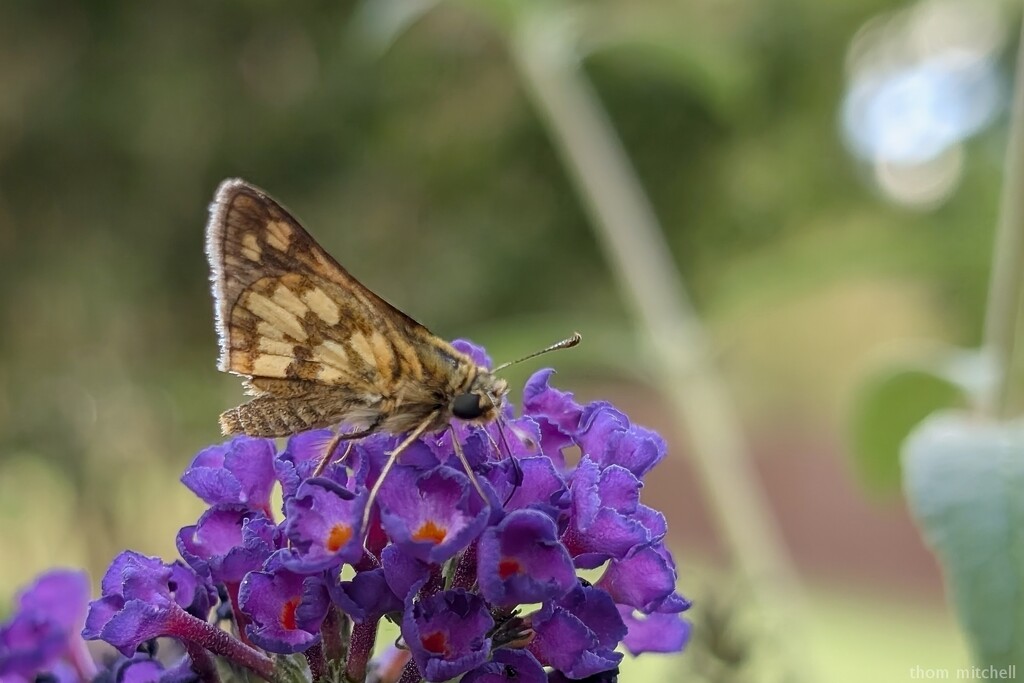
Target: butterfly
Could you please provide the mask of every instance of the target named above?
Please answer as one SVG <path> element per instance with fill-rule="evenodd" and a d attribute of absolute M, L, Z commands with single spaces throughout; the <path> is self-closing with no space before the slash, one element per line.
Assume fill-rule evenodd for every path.
<path fill-rule="evenodd" d="M 219 416 L 223 433 L 277 438 L 320 427 L 347 427 L 349 431 L 338 430 L 317 470 L 322 471 L 338 443 L 378 433 L 408 434 L 392 451 L 378 486 L 402 450 L 422 435 L 448 428 L 455 418 L 481 426 L 497 419 L 508 391 L 507 382 L 494 374 L 511 363 L 492 369 L 483 367 L 360 283 L 313 239 L 289 212 L 260 189 L 238 178 L 222 182 L 215 194 L 206 231 L 206 250 L 210 266 L 220 353 L 217 368 L 244 377 L 245 390 L 253 398 Z M 575 335 L 525 358 L 578 344 L 581 335 Z M 456 442 L 456 451 L 475 484 L 475 479 Z"/>

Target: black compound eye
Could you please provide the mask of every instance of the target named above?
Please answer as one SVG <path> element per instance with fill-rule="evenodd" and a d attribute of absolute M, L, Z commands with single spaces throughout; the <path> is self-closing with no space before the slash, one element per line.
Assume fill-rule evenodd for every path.
<path fill-rule="evenodd" d="M 452 406 L 452 412 L 455 417 L 468 420 L 478 418 L 483 414 L 484 410 L 481 404 L 480 395 L 469 393 L 464 393 L 455 397 Z"/>

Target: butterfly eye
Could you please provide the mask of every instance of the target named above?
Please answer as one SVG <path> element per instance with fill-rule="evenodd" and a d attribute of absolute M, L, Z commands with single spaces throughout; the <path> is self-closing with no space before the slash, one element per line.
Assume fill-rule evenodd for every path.
<path fill-rule="evenodd" d="M 480 395 L 471 393 L 464 393 L 455 397 L 452 406 L 452 412 L 454 416 L 463 419 L 474 419 L 479 417 L 483 414 L 484 410 L 481 404 Z"/>

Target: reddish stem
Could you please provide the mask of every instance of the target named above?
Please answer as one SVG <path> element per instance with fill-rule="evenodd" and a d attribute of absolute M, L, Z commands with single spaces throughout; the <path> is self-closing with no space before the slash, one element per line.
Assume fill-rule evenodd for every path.
<path fill-rule="evenodd" d="M 346 679 L 350 681 L 364 681 L 366 677 L 368 662 L 373 651 L 376 640 L 379 620 L 368 620 L 362 623 L 358 623 L 353 626 L 345 670 Z"/>
<path fill-rule="evenodd" d="M 183 640 L 183 645 L 191 661 L 191 668 L 198 676 L 202 683 L 220 683 L 221 679 L 217 670 L 216 665 L 208 650 L 199 644 L 187 640 Z"/>
<path fill-rule="evenodd" d="M 422 677 L 418 668 L 413 660 L 410 660 L 403 669 L 402 674 L 397 683 L 420 683 Z"/>
<path fill-rule="evenodd" d="M 433 595 L 444 589 L 444 578 L 442 572 L 442 568 L 439 564 L 431 567 L 431 574 L 419 592 L 421 598 Z"/>
<path fill-rule="evenodd" d="M 240 582 L 225 582 L 225 588 L 228 595 L 231 607 L 232 616 L 238 638 L 244 643 L 251 646 L 252 644 L 246 632 L 246 628 L 251 622 L 247 616 L 240 610 L 239 603 L 239 598 Z"/>
<path fill-rule="evenodd" d="M 303 654 L 309 666 L 313 683 L 316 683 L 322 680 L 326 674 L 326 663 L 323 650 L 319 643 L 308 648 Z"/>
<path fill-rule="evenodd" d="M 345 644 L 343 634 L 343 629 L 346 625 L 347 616 L 338 610 L 337 606 L 331 605 L 320 628 L 323 653 L 327 661 L 340 665 L 345 656 Z"/>
<path fill-rule="evenodd" d="M 68 651 L 68 655 L 71 662 L 81 680 L 90 681 L 97 676 L 98 670 L 90 652 L 83 638 L 76 633 L 70 639 Z"/>
<path fill-rule="evenodd" d="M 452 583 L 452 588 L 458 588 L 471 589 L 476 582 L 477 576 L 477 544 L 475 541 L 467 548 L 458 562 L 454 571 Z"/>
<path fill-rule="evenodd" d="M 175 637 L 190 645 L 198 645 L 208 650 L 252 671 L 267 681 L 274 681 L 274 662 L 261 652 L 246 644 L 220 629 L 187 613 L 183 610 L 177 607 L 172 611 L 168 624 L 167 635 Z"/>

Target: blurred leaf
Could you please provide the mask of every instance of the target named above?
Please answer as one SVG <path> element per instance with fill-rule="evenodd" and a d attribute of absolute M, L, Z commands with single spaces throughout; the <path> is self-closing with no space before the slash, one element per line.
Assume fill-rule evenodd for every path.
<path fill-rule="evenodd" d="M 941 409 L 966 407 L 967 399 L 979 382 L 980 368 L 976 354 L 955 349 L 929 350 L 918 349 L 907 355 L 913 362 L 890 363 L 870 374 L 854 398 L 850 428 L 851 452 L 855 467 L 863 483 L 871 492 L 887 494 L 898 491 L 900 483 L 900 449 L 906 438 L 917 425 L 929 415 Z"/>
<path fill-rule="evenodd" d="M 926 540 L 941 561 L 950 594 L 978 665 L 1003 667 L 1014 665 L 1024 669 L 1024 475 L 1024 423 L 1000 424 L 982 422 L 966 413 L 947 412 L 930 418 L 910 435 L 903 452 L 904 487 L 910 508 Z"/>
<path fill-rule="evenodd" d="M 438 4 L 440 0 L 372 0 L 360 3 L 351 21 L 349 35 L 377 55 L 386 52 L 391 46 L 407 29 Z"/>
<path fill-rule="evenodd" d="M 747 45 L 735 37 L 741 29 L 744 13 L 724 11 L 721 3 L 673 3 L 660 0 L 649 0 L 641 3 L 588 3 L 582 6 L 587 9 L 581 32 L 581 48 L 588 57 L 606 53 L 627 68 L 631 67 L 677 81 L 726 119 L 742 110 L 742 102 L 756 90 L 757 68 Z"/>

